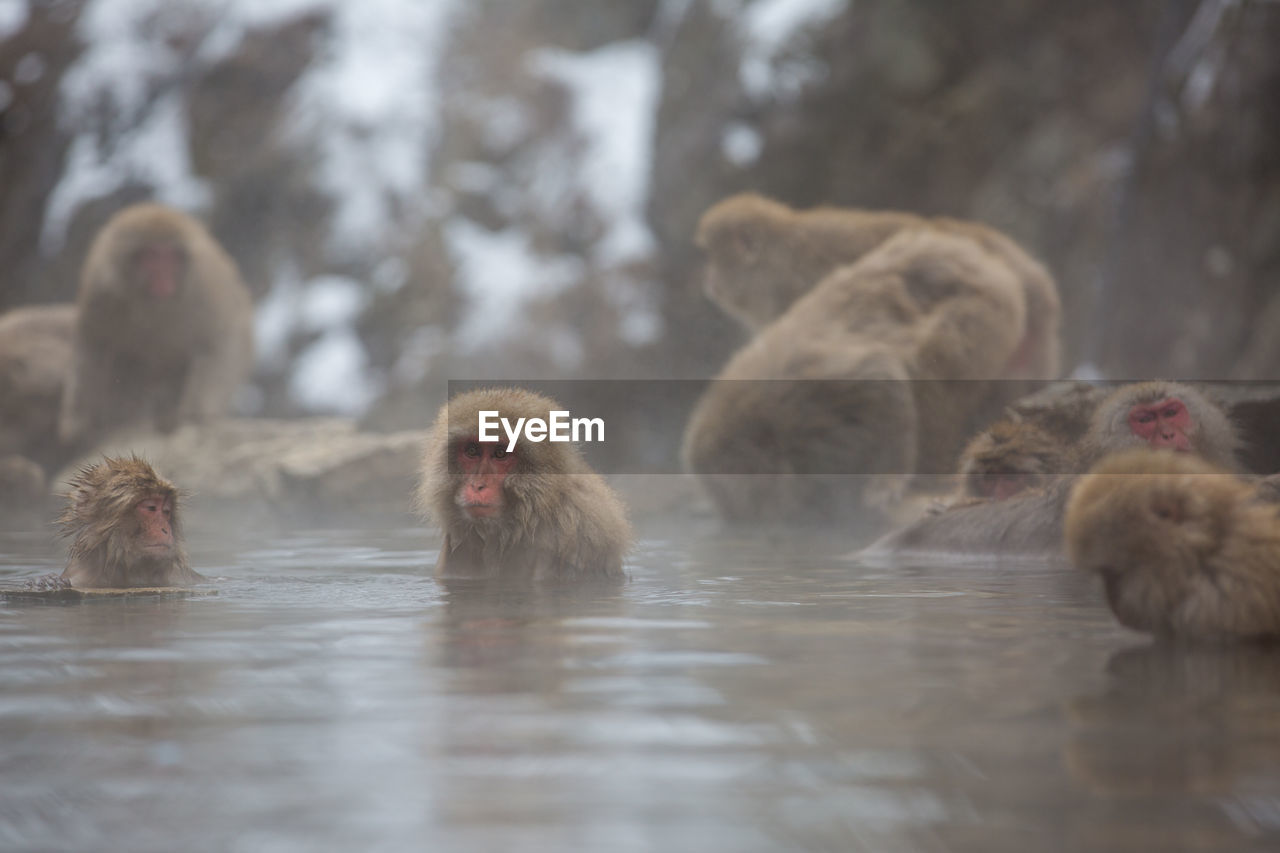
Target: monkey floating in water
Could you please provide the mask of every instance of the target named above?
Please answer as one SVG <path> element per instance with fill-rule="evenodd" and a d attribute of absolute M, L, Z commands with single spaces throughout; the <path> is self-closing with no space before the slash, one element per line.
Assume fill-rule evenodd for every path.
<path fill-rule="evenodd" d="M 208 579 L 190 568 L 183 544 L 178 488 L 159 476 L 146 461 L 136 458 L 107 458 L 81 470 L 72 481 L 66 507 L 59 521 L 64 533 L 72 538 L 68 565 L 60 575 L 49 574 L 29 582 L 24 589 L 6 591 L 6 597 L 52 596 L 62 598 L 105 597 L 146 594 L 190 595 L 190 587 Z"/>

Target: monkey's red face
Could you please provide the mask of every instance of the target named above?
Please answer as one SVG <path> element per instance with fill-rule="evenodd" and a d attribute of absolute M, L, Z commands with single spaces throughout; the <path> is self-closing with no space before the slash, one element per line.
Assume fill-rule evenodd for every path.
<path fill-rule="evenodd" d="M 185 254 L 180 247 L 163 243 L 145 245 L 138 250 L 134 258 L 135 270 L 148 295 L 156 300 L 165 300 L 177 294 L 186 266 Z"/>
<path fill-rule="evenodd" d="M 458 467 L 461 474 L 461 483 L 456 495 L 456 502 L 467 516 L 474 519 L 499 517 L 502 513 L 504 501 L 503 487 L 505 479 L 515 465 L 516 456 L 498 442 L 481 442 L 474 438 L 457 442 L 456 449 Z"/>
<path fill-rule="evenodd" d="M 1154 403 L 1137 405 L 1130 409 L 1128 420 L 1132 434 L 1145 441 L 1155 448 L 1166 448 L 1188 453 L 1193 450 L 1189 434 L 1192 428 L 1191 417 L 1184 403 L 1175 396 Z"/>
<path fill-rule="evenodd" d="M 174 547 L 175 541 L 172 522 L 173 502 L 170 497 L 160 494 L 152 494 L 142 499 L 135 507 L 135 514 L 139 523 L 138 544 L 145 550 L 149 552 L 167 551 Z"/>

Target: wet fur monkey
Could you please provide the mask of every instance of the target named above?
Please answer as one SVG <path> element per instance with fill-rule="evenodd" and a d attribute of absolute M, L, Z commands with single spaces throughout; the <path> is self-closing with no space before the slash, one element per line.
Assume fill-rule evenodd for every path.
<path fill-rule="evenodd" d="M 1070 469 L 1043 488 L 1027 490 L 1004 500 L 983 500 L 957 506 L 920 520 L 879 540 L 863 552 L 868 555 L 920 552 L 1031 555 L 1057 555 L 1062 553 L 1063 523 L 1067 500 L 1078 473 L 1108 455 L 1138 448 L 1173 451 L 1178 455 L 1196 455 L 1224 469 L 1235 470 L 1239 437 L 1224 411 L 1193 386 L 1167 381 L 1151 381 L 1122 386 L 1111 393 L 1094 411 L 1089 430 L 1075 448 L 1065 448 L 1072 460 Z"/>
<path fill-rule="evenodd" d="M 722 515 L 731 522 L 840 523 L 863 519 L 871 529 L 882 525 L 878 510 L 890 506 L 915 474 L 949 472 L 964 441 L 981 422 L 1022 346 L 1026 325 L 1026 300 L 1015 270 L 970 238 L 927 226 L 899 230 L 855 263 L 837 268 L 806 292 L 732 358 L 696 406 L 685 431 L 685 467 L 697 474 Z"/>
<path fill-rule="evenodd" d="M 207 579 L 190 568 L 183 544 L 179 490 L 140 458 L 108 458 L 81 470 L 71 481 L 67 505 L 59 520 L 63 532 L 72 539 L 68 564 L 61 576 L 47 576 L 36 583 L 45 587 L 120 588 L 189 586 Z"/>
<path fill-rule="evenodd" d="M 1101 578 L 1110 607 L 1122 625 L 1162 637 L 1201 641 L 1280 639 L 1280 507 L 1257 496 L 1256 485 L 1192 455 L 1135 450 L 1107 458 L 1076 484 L 1066 511 L 1065 538 L 1068 555 L 1075 567 Z"/>
<path fill-rule="evenodd" d="M 225 414 L 238 385 L 249 375 L 253 361 L 252 301 L 233 261 L 202 225 L 186 214 L 158 204 L 138 204 L 117 213 L 96 236 L 81 271 L 73 367 L 62 400 L 59 430 L 64 441 L 98 438 L 116 427 L 140 421 L 167 432 L 186 422 L 203 422 Z"/>
<path fill-rule="evenodd" d="M 961 454 L 959 469 L 961 483 L 959 499 L 987 499 L 1002 500 L 1027 490 L 1045 487 L 1056 477 L 1072 470 L 1074 455 L 1059 439 L 1033 424 L 1024 421 L 1005 419 L 978 433 Z"/>
<path fill-rule="evenodd" d="M 440 576 L 546 580 L 623 579 L 622 562 L 633 538 L 624 507 L 610 487 L 588 465 L 572 443 L 520 439 L 509 453 L 507 439 L 493 442 L 479 440 L 479 412 L 494 411 L 514 424 L 518 418 L 548 420 L 550 413 L 564 408 L 548 397 L 518 388 L 491 388 L 458 394 L 442 407 L 428 439 L 417 497 L 418 508 L 440 525 L 444 536 L 437 568 Z"/>

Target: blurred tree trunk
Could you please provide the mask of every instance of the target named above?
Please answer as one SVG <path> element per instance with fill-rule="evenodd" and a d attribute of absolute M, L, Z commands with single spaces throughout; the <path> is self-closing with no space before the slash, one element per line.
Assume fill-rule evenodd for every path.
<path fill-rule="evenodd" d="M 1116 378 L 1155 376 L 1207 379 L 1227 377 L 1251 337 L 1258 344 L 1280 337 L 1280 325 L 1262 315 L 1280 275 L 1280 50 L 1280 4 L 1262 2 L 1224 3 L 1217 0 L 1196 3 L 1159 71 L 1150 110 L 1151 134 L 1136 155 L 1128 216 L 1119 221 L 1098 317 L 1101 328 L 1101 367 Z M 1267 366 L 1261 362 L 1245 372 L 1260 377 Z M 1280 375 L 1280 363 L 1270 364 L 1270 377 Z"/>
<path fill-rule="evenodd" d="M 59 128 L 57 92 L 65 73 L 83 50 L 73 33 L 82 8 L 80 4 L 28 3 L 28 17 L 22 28 L 0 43 L 0 132 L 0 264 L 4 269 L 0 293 L 0 311 L 27 303 L 65 300 L 73 297 L 76 279 L 50 281 L 42 274 L 39 246 L 47 201 L 63 172 L 70 138 Z"/>

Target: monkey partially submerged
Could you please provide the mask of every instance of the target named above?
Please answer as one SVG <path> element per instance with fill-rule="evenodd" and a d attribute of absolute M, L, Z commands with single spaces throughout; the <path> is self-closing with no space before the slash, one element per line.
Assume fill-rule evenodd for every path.
<path fill-rule="evenodd" d="M 1076 484 L 1066 510 L 1065 535 L 1067 553 L 1075 566 L 1101 578 L 1111 610 L 1123 625 L 1163 637 L 1201 641 L 1280 639 L 1280 507 L 1258 497 L 1256 485 L 1193 455 L 1136 450 L 1106 459 Z"/>
<path fill-rule="evenodd" d="M 80 471 L 72 481 L 66 508 L 59 519 L 63 532 L 72 539 L 68 565 L 61 575 L 47 575 L 31 583 L 34 589 L 89 588 L 187 587 L 208 579 L 190 568 L 183 544 L 178 488 L 160 476 L 142 458 L 107 458 Z"/>
<path fill-rule="evenodd" d="M 961 482 L 958 500 L 985 499 L 1003 500 L 1030 489 L 1044 488 L 1055 478 L 1072 470 L 1074 460 L 1070 451 L 1059 439 L 1031 423 L 1005 419 L 978 433 L 961 454 L 959 469 Z"/>
<path fill-rule="evenodd" d="M 622 559 L 633 537 L 622 503 L 601 477 L 591 470 L 573 443 L 519 439 L 511 452 L 506 439 L 480 442 L 479 413 L 487 410 L 514 423 L 519 419 L 549 419 L 550 412 L 564 409 L 550 398 L 518 388 L 494 388 L 457 395 L 440 409 L 423 457 L 417 506 L 441 526 L 444 536 L 436 572 L 442 576 L 552 580 L 587 578 L 622 579 Z"/>
<path fill-rule="evenodd" d="M 1239 438 L 1225 412 L 1196 389 L 1185 384 L 1163 381 L 1151 381 L 1122 386 L 1111 393 L 1094 412 L 1089 430 L 1075 448 L 1064 449 L 1071 466 L 1041 488 L 1028 489 L 1001 500 L 966 501 L 935 515 L 928 516 L 882 538 L 864 551 L 863 555 L 927 552 L 1009 555 L 1060 555 L 1063 550 L 1063 519 L 1069 493 L 1079 473 L 1109 454 L 1142 447 L 1198 456 L 1225 469 L 1235 470 Z"/>

